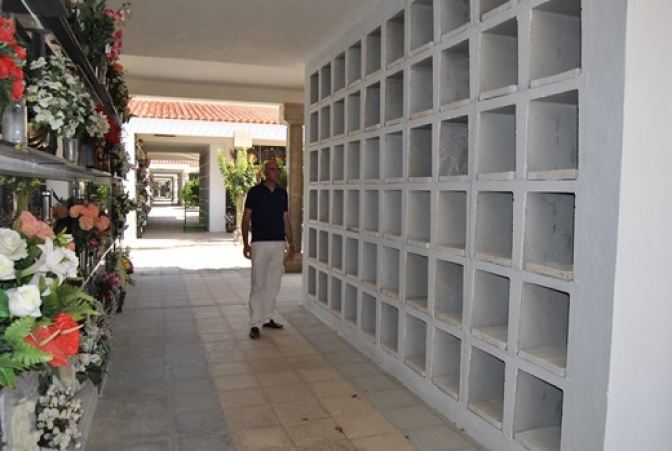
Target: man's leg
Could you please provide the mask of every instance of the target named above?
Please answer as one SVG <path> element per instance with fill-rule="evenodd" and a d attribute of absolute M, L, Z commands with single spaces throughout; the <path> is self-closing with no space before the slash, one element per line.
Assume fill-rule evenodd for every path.
<path fill-rule="evenodd" d="M 275 241 L 270 243 L 269 260 L 266 278 L 266 288 L 264 294 L 264 320 L 269 321 L 272 317 L 275 310 L 276 300 L 277 295 L 281 287 L 282 276 L 284 272 L 284 259 L 285 241 Z"/>
<path fill-rule="evenodd" d="M 249 301 L 249 323 L 250 327 L 261 327 L 265 317 L 265 307 L 264 309 L 266 286 L 266 282 L 271 256 L 269 250 L 268 242 L 253 242 L 251 245 L 251 258 L 252 262 L 251 279 L 251 287 Z"/>

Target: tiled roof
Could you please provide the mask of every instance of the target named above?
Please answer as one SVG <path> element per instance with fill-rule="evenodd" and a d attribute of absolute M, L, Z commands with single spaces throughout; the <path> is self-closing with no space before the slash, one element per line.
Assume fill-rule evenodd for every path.
<path fill-rule="evenodd" d="M 130 102 L 129 106 L 132 114 L 138 118 L 159 119 L 166 119 L 223 122 L 275 125 L 279 124 L 279 106 L 267 106 L 186 101 L 154 100 L 133 98 Z"/>

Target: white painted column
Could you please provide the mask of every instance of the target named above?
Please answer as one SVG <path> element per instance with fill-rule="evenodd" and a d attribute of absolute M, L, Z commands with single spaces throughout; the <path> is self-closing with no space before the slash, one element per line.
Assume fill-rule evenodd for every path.
<path fill-rule="evenodd" d="M 125 125 L 122 135 L 122 141 L 129 156 L 129 160 L 132 166 L 136 166 L 135 137 L 135 133 L 131 131 Z M 127 216 L 126 221 L 128 227 L 124 233 L 124 239 L 137 239 L 137 215 L 135 211 L 131 211 Z M 128 173 L 124 182 L 124 189 L 129 193 L 129 197 L 133 200 L 137 200 L 136 183 L 136 171 L 132 169 Z"/>
<path fill-rule="evenodd" d="M 225 190 L 224 179 L 220 171 L 217 158 L 217 151 L 220 150 L 226 152 L 233 147 L 233 139 L 231 138 L 214 143 L 209 146 L 209 161 L 207 170 L 208 194 L 208 206 L 209 210 L 208 219 L 209 222 L 208 227 L 208 232 L 225 232 L 226 188 Z"/>

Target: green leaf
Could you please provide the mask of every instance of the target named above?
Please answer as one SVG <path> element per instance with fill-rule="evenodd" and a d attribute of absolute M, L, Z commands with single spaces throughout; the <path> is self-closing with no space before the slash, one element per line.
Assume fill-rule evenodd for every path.
<path fill-rule="evenodd" d="M 35 323 L 35 318 L 29 317 L 24 317 L 16 320 L 10 325 L 9 325 L 5 331 L 4 338 L 10 345 L 14 346 L 16 343 L 23 342 L 23 339 L 29 335 L 33 326 Z"/>
<path fill-rule="evenodd" d="M 10 318 L 9 304 L 8 300 L 9 301 L 7 293 L 3 290 L 0 289 L 0 318 Z"/>
<path fill-rule="evenodd" d="M 14 371 L 8 368 L 4 368 L 0 366 L 0 386 L 5 386 L 11 389 L 15 388 L 14 387 L 14 383 L 15 375 Z"/>

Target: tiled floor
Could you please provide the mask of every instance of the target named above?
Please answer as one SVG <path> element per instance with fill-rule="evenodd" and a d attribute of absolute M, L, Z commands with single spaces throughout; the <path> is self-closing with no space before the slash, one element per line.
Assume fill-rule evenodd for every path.
<path fill-rule="evenodd" d="M 124 311 L 115 321 L 115 335 L 118 341 L 86 446 L 86 451 L 213 451 L 226 450 L 249 451 L 327 451 L 350 450 L 373 451 L 475 451 L 480 449 L 472 441 L 301 306 L 301 275 L 285 275 L 278 303 L 278 320 L 286 324 L 283 330 L 262 330 L 261 340 L 249 340 L 246 301 L 249 290 L 249 269 L 211 269 L 191 270 L 179 268 L 180 252 L 176 249 L 174 259 L 161 267 L 138 268 L 137 283 L 127 295 Z M 201 247 L 203 253 L 213 252 L 212 247 Z M 229 252 L 240 252 L 239 247 L 229 246 Z"/>

